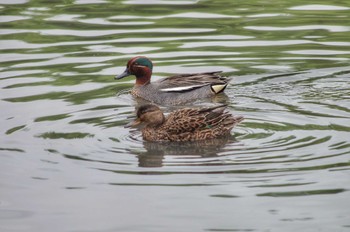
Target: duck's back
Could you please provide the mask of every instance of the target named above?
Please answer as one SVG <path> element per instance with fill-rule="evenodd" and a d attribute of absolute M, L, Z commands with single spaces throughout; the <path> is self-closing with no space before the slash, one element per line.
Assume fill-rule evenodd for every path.
<path fill-rule="evenodd" d="M 173 76 L 166 78 L 141 86 L 136 87 L 132 90 L 132 94 L 134 95 L 155 103 L 165 105 L 163 104 L 173 105 L 180 104 L 199 99 L 208 98 L 213 96 L 223 91 L 226 87 L 230 79 L 219 75 L 219 72 L 210 72 L 212 73 L 185 74 Z"/>
<path fill-rule="evenodd" d="M 226 77 L 220 75 L 221 72 L 207 72 L 205 73 L 200 73 L 184 74 L 176 75 L 161 79 L 157 81 L 157 84 L 159 88 L 164 89 L 170 88 L 174 88 L 178 87 L 179 88 L 193 86 L 200 86 L 214 84 L 227 84 L 230 79 Z"/>

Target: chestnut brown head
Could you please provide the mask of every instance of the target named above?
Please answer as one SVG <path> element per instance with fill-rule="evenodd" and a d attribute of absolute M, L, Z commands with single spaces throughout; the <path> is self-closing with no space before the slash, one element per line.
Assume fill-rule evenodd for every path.
<path fill-rule="evenodd" d="M 138 78 L 142 78 L 146 76 L 149 76 L 150 78 L 153 69 L 153 65 L 151 60 L 146 57 L 142 56 L 138 56 L 129 60 L 127 64 L 126 70 L 121 74 L 116 76 L 115 79 L 121 79 L 127 76 L 131 75 L 135 75 L 137 79 Z"/>

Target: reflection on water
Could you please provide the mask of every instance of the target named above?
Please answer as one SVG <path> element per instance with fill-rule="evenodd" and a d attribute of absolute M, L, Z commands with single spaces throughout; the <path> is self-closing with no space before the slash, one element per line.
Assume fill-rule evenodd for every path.
<path fill-rule="evenodd" d="M 1 0 L 0 87 L 1 126 L 0 155 L 0 231 L 51 231 L 58 227 L 60 231 L 269 231 L 322 231 L 346 231 L 350 226 L 348 201 L 350 154 L 350 102 L 349 3 L 345 1 L 314 3 L 280 1 L 276 2 L 192 1 L 112 1 L 106 0 L 50 2 L 13 0 L 9 1 Z M 146 55 L 155 63 L 153 80 L 180 73 L 223 71 L 234 78 L 223 95 L 189 104 L 197 107 L 225 103 L 233 114 L 245 116 L 245 121 L 234 129 L 231 136 L 214 140 L 191 143 L 155 143 L 142 141 L 140 131 L 123 128 L 135 115 L 135 108 L 143 102 L 130 96 L 129 92 L 134 82 L 134 77 L 116 82 L 113 76 L 125 70 L 125 62 L 136 55 Z M 163 108 L 168 113 L 179 107 Z"/>
<path fill-rule="evenodd" d="M 199 158 L 205 158 L 214 157 L 218 156 L 218 153 L 223 151 L 227 143 L 235 142 L 234 136 L 226 136 L 224 137 L 206 141 L 184 142 L 164 142 L 160 143 L 143 141 L 143 145 L 147 152 L 142 152 L 136 153 L 139 163 L 139 167 L 163 167 L 163 160 L 165 156 L 176 156 L 176 158 L 185 159 L 187 156 L 189 160 L 195 157 Z M 183 164 L 174 162 L 175 163 L 167 163 L 167 165 L 186 165 L 184 162 Z M 204 159 L 201 159 L 201 162 L 196 165 L 207 165 Z M 189 161 L 188 165 L 195 165 Z"/>

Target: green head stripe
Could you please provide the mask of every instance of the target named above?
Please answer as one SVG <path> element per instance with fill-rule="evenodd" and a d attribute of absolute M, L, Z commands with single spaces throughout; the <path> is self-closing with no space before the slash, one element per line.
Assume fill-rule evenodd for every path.
<path fill-rule="evenodd" d="M 140 65 L 145 66 L 151 69 L 151 70 L 153 69 L 153 65 L 151 61 L 145 57 L 141 57 L 137 59 L 136 59 L 134 63 L 136 65 Z"/>

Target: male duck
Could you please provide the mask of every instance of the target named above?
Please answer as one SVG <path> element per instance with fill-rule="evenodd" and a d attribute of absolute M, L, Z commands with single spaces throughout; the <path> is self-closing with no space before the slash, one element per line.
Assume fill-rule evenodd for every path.
<path fill-rule="evenodd" d="M 180 104 L 199 99 L 208 98 L 224 91 L 230 79 L 219 75 L 220 72 L 214 72 L 190 74 L 184 74 L 168 77 L 151 83 L 151 78 L 153 66 L 151 60 L 146 57 L 141 56 L 137 56 L 128 61 L 126 70 L 121 74 L 116 76 L 115 79 L 121 79 L 132 74 L 136 76 L 136 82 L 131 92 L 132 95 L 142 98 L 148 101 L 163 105 L 173 105 Z"/>
<path fill-rule="evenodd" d="M 150 141 L 196 141 L 216 138 L 221 136 L 228 135 L 233 127 L 243 120 L 243 116 L 236 116 L 224 111 L 227 107 L 224 105 L 199 109 L 185 108 L 177 110 L 171 113 L 166 118 L 158 106 L 147 104 L 138 108 L 137 113 L 137 120 L 127 125 L 132 126 L 136 126 L 144 122 L 145 126 L 142 130 L 142 135 L 145 140 Z"/>

